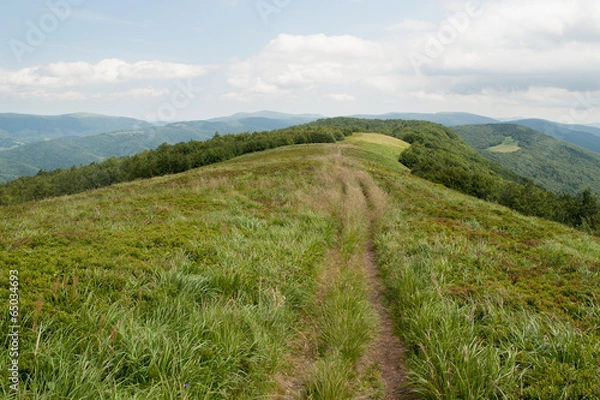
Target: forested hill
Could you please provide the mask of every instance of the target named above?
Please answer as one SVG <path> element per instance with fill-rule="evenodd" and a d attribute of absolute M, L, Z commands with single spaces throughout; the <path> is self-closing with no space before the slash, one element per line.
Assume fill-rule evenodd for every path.
<path fill-rule="evenodd" d="M 83 167 L 41 173 L 34 177 L 24 178 L 0 186 L 0 204 L 12 204 L 75 193 L 123 182 L 182 172 L 194 168 L 230 159 L 243 154 L 294 144 L 309 143 L 334 143 L 355 132 L 376 132 L 401 139 L 412 145 L 401 153 L 399 161 L 410 169 L 413 174 L 472 196 L 505 205 L 526 215 L 533 215 L 591 231 L 600 231 L 600 207 L 597 195 L 588 190 L 575 195 L 552 193 L 534 185 L 516 174 L 484 158 L 458 137 L 450 128 L 429 122 L 393 120 L 388 121 L 347 118 L 337 118 L 317 121 L 309 124 L 275 131 L 219 136 L 205 142 L 190 142 L 173 145 L 164 144 L 155 150 L 144 152 L 134 156 L 115 158 Z"/>
<path fill-rule="evenodd" d="M 26 114 L 0 113 L 0 138 L 6 142 L 0 148 L 10 148 L 7 142 L 12 141 L 13 145 L 37 142 L 68 137 L 81 137 L 94 135 L 102 133 L 145 128 L 153 126 L 150 123 L 132 118 L 107 116 L 96 114 L 81 113 L 52 116 L 31 115 Z"/>
<path fill-rule="evenodd" d="M 517 125 L 503 124 L 492 124 L 490 125 L 470 125 L 453 127 L 454 131 L 464 140 L 486 158 L 522 176 L 532 179 L 537 183 L 549 190 L 559 192 L 577 193 L 589 187 L 595 192 L 600 193 L 600 154 L 572 144 L 554 138 L 532 129 Z"/>

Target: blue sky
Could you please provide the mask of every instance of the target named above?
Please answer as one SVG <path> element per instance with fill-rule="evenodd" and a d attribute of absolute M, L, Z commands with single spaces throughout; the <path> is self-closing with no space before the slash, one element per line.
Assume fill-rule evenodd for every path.
<path fill-rule="evenodd" d="M 498 117 L 540 117 L 568 123 L 600 122 L 600 27 L 600 6 L 596 0 L 489 0 L 479 1 L 429 0 L 418 2 L 370 0 L 216 0 L 212 1 L 104 0 L 4 0 L 0 17 L 0 112 L 51 114 L 89 112 L 129 116 L 150 120 L 191 120 L 265 109 L 295 113 L 317 113 L 330 116 L 360 113 L 463 111 Z"/>

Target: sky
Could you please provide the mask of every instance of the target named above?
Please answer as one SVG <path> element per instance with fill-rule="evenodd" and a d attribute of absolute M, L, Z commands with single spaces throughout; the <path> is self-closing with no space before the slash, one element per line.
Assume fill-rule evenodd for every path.
<path fill-rule="evenodd" d="M 422 0 L 418 2 L 382 0 L 54 0 L 3 0 L 0 9 L 0 111 L 50 115 L 83 112 L 134 117 L 151 121 L 195 120 L 262 110 L 332 116 L 397 112 L 468 112 L 498 118 L 543 118 L 565 123 L 600 123 L 600 3 L 596 0 Z"/>

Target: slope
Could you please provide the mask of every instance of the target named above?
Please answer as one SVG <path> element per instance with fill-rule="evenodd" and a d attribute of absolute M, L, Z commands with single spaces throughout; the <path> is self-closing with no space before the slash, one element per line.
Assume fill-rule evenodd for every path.
<path fill-rule="evenodd" d="M 0 138 L 11 139 L 19 143 L 29 143 L 67 137 L 80 137 L 115 131 L 130 130 L 135 127 L 142 128 L 151 127 L 149 123 L 131 118 L 117 117 L 83 113 L 54 116 L 48 116 L 4 113 L 0 115 Z"/>
<path fill-rule="evenodd" d="M 288 116 L 284 119 L 276 119 L 253 117 L 236 118 L 232 117 L 221 120 L 180 122 L 158 127 L 151 127 L 131 129 L 131 124 L 127 130 L 107 133 L 83 137 L 66 138 L 26 144 L 20 146 L 16 148 L 0 151 L 0 159 L 22 163 L 47 171 L 51 171 L 56 169 L 84 165 L 104 160 L 111 157 L 119 157 L 136 154 L 159 147 L 162 143 L 173 144 L 194 140 L 201 141 L 210 138 L 217 132 L 221 134 L 264 131 L 286 128 L 310 120 L 306 118 L 292 118 Z"/>
<path fill-rule="evenodd" d="M 510 124 L 518 124 L 535 130 L 556 138 L 582 147 L 600 153 L 600 129 L 594 127 L 575 125 L 567 125 L 539 119 L 526 119 L 524 120 L 511 121 Z"/>
<path fill-rule="evenodd" d="M 454 127 L 453 130 L 464 140 L 486 158 L 529 179 L 534 179 L 539 184 L 549 190 L 557 192 L 577 193 L 589 187 L 595 192 L 600 193 L 600 154 L 588 150 L 553 138 L 528 128 L 516 125 L 496 125 L 475 125 Z M 520 150 L 511 152 L 496 152 L 490 151 L 492 147 L 500 144 L 508 139 L 515 141 Z"/>
<path fill-rule="evenodd" d="M 372 298 L 373 280 L 364 266 L 371 250 L 379 270 L 396 332 L 405 344 L 409 389 L 425 398 L 556 398 L 565 393 L 577 398 L 594 398 L 600 395 L 597 384 L 600 316 L 596 300 L 600 295 L 600 240 L 558 224 L 521 216 L 503 207 L 469 197 L 413 176 L 394 159 L 398 156 L 372 146 L 387 146 L 374 135 L 362 135 L 345 143 L 291 146 L 254 154 L 179 174 L 123 184 L 71 196 L 0 208 L 0 262 L 8 267 L 0 271 L 0 279 L 8 283 L 10 269 L 18 272 L 20 303 L 19 369 L 22 386 L 19 398 L 186 398 L 393 398 L 396 388 L 384 390 L 389 366 L 377 356 L 384 323 Z M 0 371 L 3 395 L 11 395 L 6 369 Z M 8 332 L 11 323 L 6 312 L 0 320 L 0 330 Z M 0 358 L 8 360 L 8 346 L 0 347 Z M 7 300 L 10 292 L 2 286 L 0 298 Z"/>
<path fill-rule="evenodd" d="M 363 263 L 369 220 L 364 190 L 374 194 L 378 191 L 371 178 L 334 146 L 306 145 L 242 157 L 223 164 L 148 181 L 142 181 L 28 205 L 1 209 L 1 262 L 18 273 L 21 289 L 22 324 L 20 365 L 23 384 L 22 398 L 50 395 L 71 398 L 98 396 L 153 399 L 175 394 L 179 398 L 256 398 L 266 396 L 321 398 L 349 398 L 360 393 L 371 398 L 383 397 L 377 363 L 363 358 L 376 336 L 378 322 L 370 304 Z M 2 371 L 4 395 L 8 394 L 6 370 Z M 3 286 L 0 297 L 7 300 L 9 292 Z M 8 329 L 8 319 L 2 318 L 2 329 Z M 8 279 L 8 270 L 2 269 L 2 279 Z M 0 358 L 8 357 L 3 346 Z"/>
<path fill-rule="evenodd" d="M 0 159 L 0 183 L 8 182 L 22 176 L 32 176 L 39 172 L 37 168 L 15 161 L 4 160 Z"/>

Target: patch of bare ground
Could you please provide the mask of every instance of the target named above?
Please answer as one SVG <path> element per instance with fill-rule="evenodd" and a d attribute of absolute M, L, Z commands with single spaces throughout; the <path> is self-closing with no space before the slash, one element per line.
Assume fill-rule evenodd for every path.
<path fill-rule="evenodd" d="M 365 173 L 360 176 L 362 190 L 368 206 L 369 228 L 369 239 L 365 246 L 363 254 L 363 264 L 369 292 L 369 299 L 374 310 L 377 314 L 379 321 L 379 331 L 371 347 L 362 361 L 363 365 L 368 365 L 376 363 L 385 387 L 385 400 L 408 399 L 420 399 L 408 387 L 407 371 L 405 367 L 405 348 L 399 339 L 394 333 L 394 323 L 385 306 L 384 286 L 376 262 L 376 257 L 371 240 L 375 223 L 384 217 L 388 201 L 387 196 L 373 181 L 370 176 Z"/>
<path fill-rule="evenodd" d="M 394 333 L 394 324 L 384 305 L 384 291 L 379 272 L 375 260 L 375 255 L 370 243 L 364 254 L 364 267 L 369 289 L 369 297 L 373 308 L 378 315 L 380 327 L 377 337 L 363 360 L 364 364 L 376 363 L 385 387 L 386 400 L 407 399 L 419 399 L 407 388 L 407 372 L 405 368 L 405 348 Z"/>

